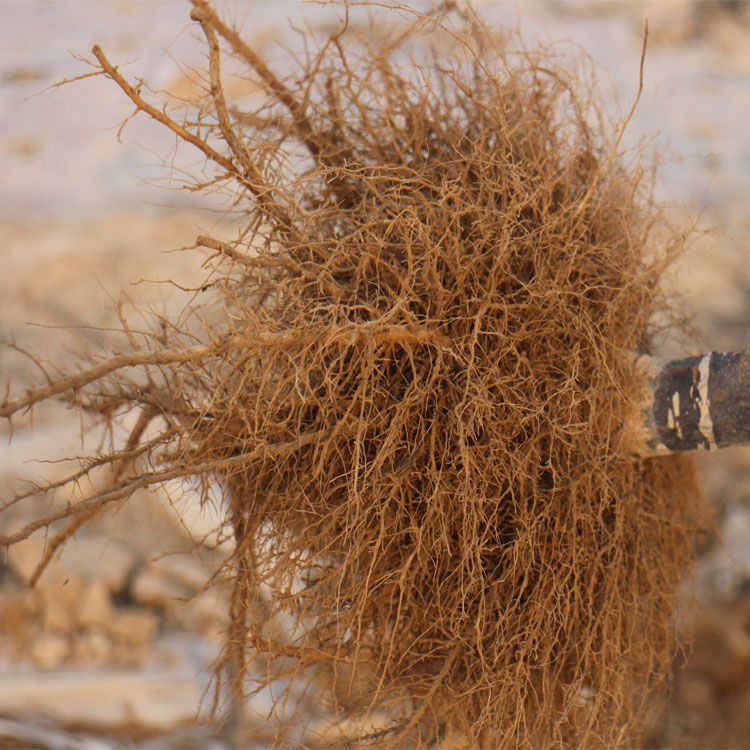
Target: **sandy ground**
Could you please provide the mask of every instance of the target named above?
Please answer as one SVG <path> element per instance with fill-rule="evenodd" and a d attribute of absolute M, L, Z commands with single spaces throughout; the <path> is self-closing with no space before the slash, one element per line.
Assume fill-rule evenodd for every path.
<path fill-rule="evenodd" d="M 178 187 L 181 169 L 196 169 L 197 158 L 141 117 L 129 123 L 119 143 L 115 131 L 131 109 L 113 85 L 97 77 L 49 91 L 51 83 L 87 72 L 87 66 L 68 52 L 84 55 L 98 41 L 130 77 L 147 76 L 155 89 L 189 93 L 190 66 L 201 66 L 202 54 L 184 2 L 26 2 L 4 2 L 0 35 L 0 249 L 2 256 L 0 332 L 5 345 L 0 348 L 0 369 L 15 391 L 42 377 L 40 367 L 73 365 L 78 350 L 111 347 L 118 301 L 178 316 L 181 308 L 167 279 L 189 288 L 200 278 L 199 256 L 180 250 L 205 231 L 230 236 L 236 226 L 221 215 L 221 199 L 201 201 Z M 208 722 L 203 697 L 227 615 L 222 588 L 193 600 L 221 557 L 200 540 L 216 519 L 191 505 L 190 495 L 175 487 L 172 494 L 144 494 L 70 546 L 33 592 L 23 588 L 42 552 L 42 539 L 31 539 L 0 560 L 0 747 L 265 747 L 274 737 L 266 721 L 273 696 L 261 695 L 226 727 Z M 744 3 L 672 2 L 477 3 L 491 24 L 520 25 L 527 38 L 570 49 L 561 39 L 581 45 L 606 72 L 600 91 L 608 105 L 626 112 L 635 95 L 644 18 L 649 17 L 651 36 L 642 101 L 626 135 L 631 144 L 657 131 L 653 142 L 669 156 L 658 185 L 659 195 L 682 204 L 672 212 L 675 219 L 699 215 L 702 225 L 717 230 L 698 241 L 674 277 L 703 332 L 685 353 L 750 347 L 750 136 L 750 8 Z M 671 697 L 654 715 L 648 741 L 653 747 L 743 747 L 750 730 L 750 449 L 737 449 L 703 458 L 704 485 L 716 509 L 718 532 L 706 539 L 696 578 L 699 608 L 683 619 L 692 625 L 696 647 L 676 669 Z M 11 446 L 5 438 L 0 446 L 0 477 L 6 489 L 28 474 L 60 470 L 32 462 L 41 456 L 58 457 L 75 448 L 79 426 L 58 410 L 37 413 L 35 426 L 21 425 Z M 286 64 L 277 42 L 300 43 L 285 21 L 330 22 L 332 10 L 293 2 L 259 3 L 219 3 L 276 65 Z M 318 723 L 305 741 L 326 745 L 326 727 Z M 13 524 L 35 510 L 11 514 Z M 35 353 L 37 364 L 18 349 Z"/>

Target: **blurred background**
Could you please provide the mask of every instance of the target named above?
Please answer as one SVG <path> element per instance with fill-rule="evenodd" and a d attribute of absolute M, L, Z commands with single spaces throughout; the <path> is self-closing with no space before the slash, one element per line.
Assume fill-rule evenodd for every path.
<path fill-rule="evenodd" d="M 24 351 L 37 352 L 63 370 L 79 348 L 106 348 L 117 319 L 117 303 L 178 314 L 167 278 L 187 288 L 196 282 L 196 257 L 179 251 L 202 233 L 232 237 L 237 231 L 220 196 L 208 197 L 182 189 L 182 174 L 201 168 L 201 159 L 141 114 L 119 130 L 133 106 L 111 81 L 93 76 L 59 87 L 54 84 L 89 73 L 90 47 L 96 42 L 130 80 L 145 79 L 144 95 L 159 105 L 195 92 L 205 59 L 203 44 L 190 20 L 188 0 L 4 0 L 0 5 L 0 287 L 0 370 L 16 391 L 35 382 L 41 373 Z M 73 541 L 31 591 L 26 585 L 42 555 L 44 539 L 33 537 L 0 558 L 0 747 L 193 747 L 198 748 L 265 747 L 277 737 L 272 695 L 264 693 L 234 711 L 228 724 L 209 721 L 205 695 L 227 613 L 226 592 L 219 585 L 196 597 L 222 555 L 205 537 L 216 517 L 189 504 L 189 493 L 143 492 Z M 681 353 L 750 348 L 750 4 L 744 0 L 608 2 L 474 2 L 489 25 L 518 27 L 530 45 L 540 41 L 559 54 L 587 52 L 601 75 L 598 94 L 605 109 L 626 114 L 636 95 L 645 19 L 650 31 L 642 98 L 625 136 L 626 147 L 646 139 L 664 156 L 656 196 L 674 204 L 667 215 L 678 224 L 695 219 L 704 231 L 675 271 L 672 282 L 693 314 L 696 332 Z M 695 600 L 688 595 L 678 623 L 694 644 L 675 664 L 670 697 L 654 710 L 648 733 L 649 747 L 747 747 L 750 734 L 750 448 L 701 456 L 704 489 L 715 511 L 716 528 L 705 535 L 695 577 Z M 214 4 L 271 64 L 282 70 L 305 40 L 299 29 L 331 27 L 342 13 L 340 7 L 301 2 L 228 0 Z M 17 424 L 12 445 L 0 434 L 0 496 L 5 497 L 21 477 L 61 469 L 38 464 L 39 457 L 62 458 L 79 444 L 79 424 L 59 408 L 38 411 L 32 424 Z M 329 747 L 335 735 L 311 702 L 300 706 L 305 722 L 283 736 L 308 746 Z M 236 98 L 258 95 L 252 83 L 228 69 L 227 90 Z M 32 505 L 14 512 L 13 524 L 36 514 Z M 409 5 L 429 11 L 429 2 Z"/>

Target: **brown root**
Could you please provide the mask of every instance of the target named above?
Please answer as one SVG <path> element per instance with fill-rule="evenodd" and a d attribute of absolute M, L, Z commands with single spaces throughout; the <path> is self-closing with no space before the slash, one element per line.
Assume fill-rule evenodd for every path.
<path fill-rule="evenodd" d="M 399 46 L 353 28 L 331 36 L 290 81 L 282 81 L 202 0 L 192 0 L 209 48 L 210 88 L 198 123 L 179 124 L 151 105 L 95 47 L 98 64 L 143 111 L 195 146 L 217 165 L 247 212 L 247 231 L 237 243 L 201 236 L 197 245 L 215 251 L 213 285 L 221 293 L 202 332 L 163 329 L 132 352 L 4 402 L 0 414 L 6 417 L 60 395 L 84 410 L 115 421 L 138 407 L 163 426 L 127 474 L 105 490 L 0 540 L 6 545 L 68 516 L 88 517 L 138 488 L 177 477 L 196 477 L 206 499 L 215 482 L 227 491 L 227 517 L 234 531 L 232 623 L 223 662 L 239 695 L 259 658 L 264 660 L 263 685 L 284 676 L 331 687 L 339 712 L 353 716 L 387 711 L 392 724 L 364 739 L 390 746 L 434 745 L 460 735 L 469 747 L 632 745 L 648 696 L 663 680 L 676 646 L 671 622 L 675 589 L 690 561 L 699 505 L 691 459 L 673 456 L 645 461 L 628 455 L 622 430 L 644 387 L 631 353 L 650 350 L 652 316 L 664 310 L 657 281 L 682 242 L 654 247 L 658 208 L 651 203 L 644 168 L 630 165 L 618 150 L 622 127 L 603 119 L 577 76 L 540 53 L 497 46 L 475 18 L 450 33 L 454 51 L 434 57 L 419 30 L 447 34 L 449 27 L 421 16 Z M 257 116 L 234 119 L 221 87 L 220 37 L 269 92 Z M 281 612 L 290 623 L 285 640 L 274 636 L 270 623 Z M 103 459 L 119 466 L 120 453 Z"/>

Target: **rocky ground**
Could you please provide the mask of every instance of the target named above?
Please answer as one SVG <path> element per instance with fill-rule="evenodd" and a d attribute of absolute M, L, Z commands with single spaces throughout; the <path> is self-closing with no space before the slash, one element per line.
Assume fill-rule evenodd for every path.
<path fill-rule="evenodd" d="M 144 492 L 87 528 L 63 551 L 32 589 L 27 585 L 44 552 L 44 537 L 33 536 L 0 559 L 0 747 L 79 748 L 131 747 L 194 748 L 265 747 L 275 740 L 273 695 L 265 694 L 231 712 L 229 723 L 213 722 L 208 713 L 211 663 L 217 656 L 229 605 L 221 583 L 202 592 L 226 552 L 208 532 L 217 524 L 218 510 L 197 507 L 188 487 L 170 487 L 167 492 Z M 176 198 L 168 210 L 141 205 L 133 197 L 132 157 L 132 139 L 118 147 L 114 132 L 98 132 L 118 120 L 114 115 L 92 135 L 80 134 L 88 119 L 61 111 L 57 133 L 34 120 L 64 101 L 63 91 L 44 101 L 26 99 L 51 81 L 57 64 L 49 49 L 57 24 L 47 18 L 48 48 L 0 59 L 0 100 L 15 102 L 15 118 L 0 119 L 0 148 L 6 180 L 0 183 L 3 273 L 0 277 L 2 338 L 18 346 L 0 348 L 0 369 L 16 390 L 42 374 L 25 352 L 35 352 L 44 367 L 73 365 L 77 350 L 110 346 L 122 290 L 129 298 L 123 309 L 151 307 L 171 316 L 181 312 L 171 285 L 151 282 L 169 279 L 186 288 L 195 285 L 197 258 L 179 251 L 204 230 L 234 232 L 230 223 L 217 227 L 217 215 Z M 652 48 L 648 79 L 666 88 L 644 98 L 643 128 L 662 127 L 689 158 L 668 168 L 660 189 L 695 207 L 674 213 L 678 221 L 701 210 L 702 224 L 720 229 L 697 242 L 674 280 L 685 295 L 704 337 L 695 339 L 695 351 L 750 347 L 750 146 L 744 114 L 750 114 L 750 8 L 743 2 L 701 3 L 675 2 L 591 3 L 479 4 L 488 13 L 515 14 L 531 33 L 547 38 L 576 38 L 610 69 L 619 91 L 629 92 L 645 14 L 651 18 Z M 716 531 L 706 535 L 695 579 L 696 597 L 680 619 L 694 643 L 676 665 L 670 695 L 654 713 L 648 737 L 650 747 L 745 747 L 750 736 L 750 448 L 701 457 L 705 490 L 716 510 Z M 39 464 L 39 457 L 62 457 L 79 443 L 79 425 L 55 408 L 35 413 L 34 422 L 16 423 L 13 444 L 3 433 L 0 454 L 1 496 L 19 486 L 20 476 L 55 476 L 65 464 Z M 160 3 L 158 11 L 125 2 L 91 12 L 90 25 L 122 24 L 110 37 L 115 49 L 132 56 L 143 38 L 143 15 L 152 31 L 183 27 L 186 14 Z M 309 725 L 288 739 L 319 747 L 331 745 L 332 727 L 315 714 L 315 699 L 300 699 Z M 2 513 L 3 531 L 37 515 L 38 507 L 30 505 Z M 162 82 L 179 92 L 190 83 L 173 68 L 156 70 Z M 110 99 L 73 94 L 76 107 L 105 108 Z M 69 172 L 74 189 L 62 190 L 46 172 L 53 156 L 58 183 Z M 607 50 L 603 30 L 617 38 L 618 49 Z M 67 22 L 83 45 L 85 34 L 68 17 Z M 63 505 L 68 499 L 59 492 L 49 502 Z M 87 139 L 103 144 L 89 154 Z M 14 37 L 3 49 L 19 47 Z M 283 14 L 294 4 L 281 3 Z"/>

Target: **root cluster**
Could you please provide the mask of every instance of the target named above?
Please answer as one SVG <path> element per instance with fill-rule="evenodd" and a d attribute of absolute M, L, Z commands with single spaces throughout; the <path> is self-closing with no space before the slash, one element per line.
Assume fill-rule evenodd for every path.
<path fill-rule="evenodd" d="M 85 519 L 147 485 L 196 477 L 204 500 L 223 487 L 234 550 L 226 564 L 233 582 L 232 621 L 222 666 L 230 669 L 238 691 L 262 654 L 267 683 L 283 677 L 327 685 L 340 715 L 388 715 L 388 723 L 367 739 L 397 747 L 464 741 L 470 747 L 610 746 L 632 742 L 649 694 L 663 679 L 674 652 L 673 596 L 691 555 L 697 499 L 691 461 L 680 457 L 639 460 L 628 454 L 624 426 L 642 391 L 632 354 L 650 350 L 653 318 L 664 310 L 658 280 L 683 241 L 654 243 L 660 214 L 650 198 L 647 171 L 617 150 L 623 126 L 599 115 L 586 84 L 543 51 L 522 50 L 513 36 L 494 41 L 473 15 L 456 24 L 421 17 L 394 38 L 344 24 L 283 81 L 202 0 L 193 0 L 193 18 L 204 31 L 208 50 L 206 97 L 179 122 L 153 105 L 95 47 L 98 69 L 117 83 L 138 107 L 202 150 L 214 168 L 204 187 L 229 189 L 247 216 L 236 240 L 200 237 L 197 245 L 212 250 L 212 302 L 178 325 L 159 324 L 151 334 L 131 334 L 131 350 L 3 403 L 4 417 L 57 396 L 114 423 L 136 408 L 142 416 L 127 445 L 83 466 L 81 474 L 108 462 L 118 469 L 108 487 L 3 539 L 6 544 L 55 523 L 51 545 L 61 545 Z M 238 111 L 222 94 L 220 43 L 261 83 L 268 94 L 256 112 Z M 436 53 L 429 44 L 437 38 L 450 41 L 450 50 Z M 283 615 L 286 636 L 273 625 Z"/>

